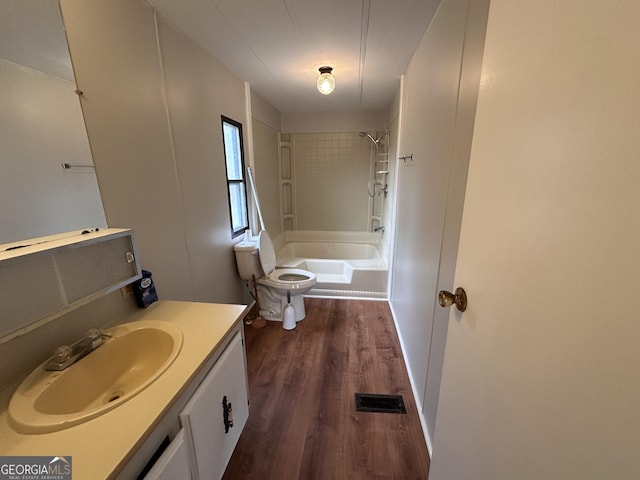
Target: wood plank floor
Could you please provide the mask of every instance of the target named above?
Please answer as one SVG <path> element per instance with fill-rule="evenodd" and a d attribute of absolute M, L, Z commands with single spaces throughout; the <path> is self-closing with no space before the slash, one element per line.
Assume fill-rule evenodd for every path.
<path fill-rule="evenodd" d="M 307 316 L 292 332 L 283 330 L 280 323 L 271 322 L 263 329 L 245 328 L 250 397 L 250 416 L 224 476 L 225 480 L 251 479 L 270 480 L 317 480 L 428 479 L 429 457 L 388 303 L 382 301 L 322 299 L 304 299 Z M 402 394 L 406 405 L 407 414 L 356 412 L 354 397 L 356 393 Z"/>

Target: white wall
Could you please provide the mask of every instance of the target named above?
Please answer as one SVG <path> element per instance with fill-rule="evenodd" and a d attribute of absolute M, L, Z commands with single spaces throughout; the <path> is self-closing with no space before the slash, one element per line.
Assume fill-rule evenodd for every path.
<path fill-rule="evenodd" d="M 80 0 L 62 0 L 61 5 L 78 85 L 85 92 L 82 104 L 109 226 L 122 226 L 135 229 L 143 268 L 153 272 L 160 297 L 168 299 L 228 302 L 239 302 L 244 298 L 242 285 L 237 275 L 230 232 L 220 115 L 225 115 L 247 125 L 244 83 L 201 49 L 154 14 L 153 10 L 141 0 L 131 1 L 87 2 Z"/>
<path fill-rule="evenodd" d="M 107 226 L 95 173 L 92 168 L 62 169 L 61 163 L 93 165 L 79 103 L 73 82 L 55 77 L 0 59 L 0 77 L 2 81 L 0 92 L 0 161 L 2 168 L 0 179 L 0 244 L 72 230 Z"/>
<path fill-rule="evenodd" d="M 254 116 L 253 121 L 254 169 L 256 186 L 265 227 L 272 238 L 276 238 L 282 231 L 280 216 L 279 167 L 278 163 L 279 157 L 279 145 L 278 138 L 279 132 L 261 121 Z"/>
<path fill-rule="evenodd" d="M 159 16 L 158 25 L 170 125 L 177 170 L 178 188 L 181 198 L 182 220 L 184 224 L 191 280 L 193 285 L 193 299 L 199 301 L 239 302 L 236 267 L 232 246 L 237 240 L 231 238 L 221 120 L 221 114 L 243 123 L 245 158 L 249 155 L 247 138 L 250 119 L 246 117 L 244 82 L 236 77 L 184 35 L 175 30 Z M 165 228 L 160 221 L 159 229 Z"/>
<path fill-rule="evenodd" d="M 442 277 L 453 274 L 462 207 L 462 202 L 479 75 L 479 63 L 483 34 L 482 26 L 486 23 L 486 3 L 458 0 L 444 0 L 420 44 L 403 79 L 399 156 L 412 156 L 412 160 L 398 161 L 396 233 L 392 271 L 391 303 L 411 378 L 426 425 L 428 441 L 432 439 L 437 411 L 439 382 L 446 330 L 434 322 L 437 317 L 437 295 Z M 443 246 L 444 240 L 452 245 Z"/>
<path fill-rule="evenodd" d="M 254 176 L 262 214 L 266 229 L 274 240 L 282 232 L 282 224 L 280 216 L 280 204 L 281 200 L 280 189 L 279 142 L 281 119 L 281 113 L 262 97 L 251 90 L 251 111 L 252 121 Z M 259 228 L 259 221 L 257 217 L 252 223 L 255 227 L 255 234 Z M 250 204 L 254 200 L 250 198 Z"/>
<path fill-rule="evenodd" d="M 259 121 L 275 131 L 280 132 L 281 130 L 282 117 L 280 112 L 262 97 L 252 90 L 251 93 L 251 113 L 253 118 Z"/>

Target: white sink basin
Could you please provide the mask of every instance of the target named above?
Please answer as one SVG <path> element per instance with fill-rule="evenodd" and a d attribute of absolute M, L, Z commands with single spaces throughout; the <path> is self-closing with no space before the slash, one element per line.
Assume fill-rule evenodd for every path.
<path fill-rule="evenodd" d="M 172 323 L 160 321 L 138 321 L 114 327 L 106 331 L 112 337 L 106 339 L 103 345 L 63 371 L 47 371 L 42 364 L 23 381 L 11 398 L 8 410 L 10 422 L 15 429 L 22 433 L 45 433 L 64 429 L 88 421 L 117 407 L 133 397 L 153 383 L 173 362 L 179 353 L 183 342 L 182 332 Z"/>

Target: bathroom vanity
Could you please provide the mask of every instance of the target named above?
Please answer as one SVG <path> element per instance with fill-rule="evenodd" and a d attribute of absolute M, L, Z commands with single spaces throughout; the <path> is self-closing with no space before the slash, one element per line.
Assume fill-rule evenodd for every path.
<path fill-rule="evenodd" d="M 11 402 L 27 400 L 29 394 L 36 396 L 48 388 L 46 381 L 36 388 L 24 377 L 3 386 L 0 392 L 0 457 L 19 456 L 62 456 L 71 460 L 73 479 L 158 479 L 221 479 L 248 416 L 248 394 L 242 318 L 248 308 L 244 305 L 218 304 L 161 300 L 145 309 L 132 308 L 103 329 L 106 339 L 104 344 L 68 368 L 96 368 L 95 372 L 103 372 L 102 366 L 115 356 L 130 358 L 119 349 L 104 350 L 118 340 L 118 325 L 169 324 L 168 330 L 179 331 L 179 352 L 154 380 L 112 408 L 79 422 L 55 426 L 44 431 L 27 424 L 19 424 L 9 406 Z M 136 258 L 132 231 L 119 230 L 61 240 L 45 246 L 22 247 L 25 256 L 6 252 L 0 260 L 4 280 L 22 281 L 42 275 L 51 277 L 50 281 L 38 280 L 42 288 L 51 290 L 37 312 L 22 316 L 0 340 L 4 342 L 22 340 L 42 326 L 60 322 L 60 315 L 79 306 L 91 308 L 93 300 L 115 290 L 137 278 L 140 268 Z M 141 355 L 132 356 L 132 369 L 146 362 L 145 350 L 156 353 L 159 345 L 151 336 L 132 343 Z M 97 261 L 108 275 L 92 275 L 102 280 L 78 281 L 73 272 L 87 272 L 87 266 L 96 266 Z M 100 382 L 88 380 L 70 386 L 69 396 L 79 392 Z M 37 408 L 33 423 L 37 423 L 39 412 L 50 417 L 58 414 L 54 404 L 53 412 Z M 9 312 L 18 311 L 25 302 L 13 300 Z M 17 389 L 27 393 L 23 398 L 12 399 Z M 59 381 L 54 373 L 50 384 Z M 65 417 L 74 416 L 74 411 L 67 411 Z M 81 405 L 76 410 L 94 408 Z M 69 399 L 61 395 L 61 403 Z"/>
<path fill-rule="evenodd" d="M 71 456 L 74 478 L 136 478 L 142 471 L 151 467 L 155 455 L 157 467 L 146 478 L 189 478 L 189 469 L 200 470 L 199 478 L 220 478 L 226 466 L 248 416 L 247 383 L 242 322 L 245 306 L 183 302 L 161 301 L 150 308 L 135 313 L 122 321 L 159 320 L 174 323 L 183 333 L 182 349 L 171 366 L 150 385 L 131 399 L 114 409 L 84 423 L 54 432 L 38 434 L 23 434 L 13 429 L 7 411 L 7 405 L 11 392 L 5 392 L 0 419 L 0 456 L 18 455 Z M 225 427 L 223 397 L 232 405 L 233 426 Z M 185 476 L 162 476 L 162 469 L 172 473 L 177 466 L 185 471 Z M 207 455 L 202 454 L 202 448 L 207 448 Z"/>

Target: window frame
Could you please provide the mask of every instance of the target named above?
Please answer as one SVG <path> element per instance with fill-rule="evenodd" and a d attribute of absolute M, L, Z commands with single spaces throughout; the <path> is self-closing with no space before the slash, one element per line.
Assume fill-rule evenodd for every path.
<path fill-rule="evenodd" d="M 229 216 L 231 232 L 231 238 L 235 238 L 243 234 L 249 229 L 249 213 L 247 193 L 246 166 L 245 165 L 244 156 L 243 133 L 242 124 L 228 117 L 221 115 L 221 125 L 225 166 L 227 191 L 227 195 L 229 206 Z M 228 152 L 225 131 L 225 124 L 229 125 L 237 129 L 237 136 L 239 152 L 238 151 L 239 161 L 239 168 L 240 178 L 230 178 Z M 233 206 L 234 202 L 232 195 L 233 185 L 241 185 L 243 193 L 243 199 L 244 205 L 240 206 L 244 211 L 244 219 L 237 219 L 243 225 L 239 228 L 234 228 L 234 210 Z"/>

